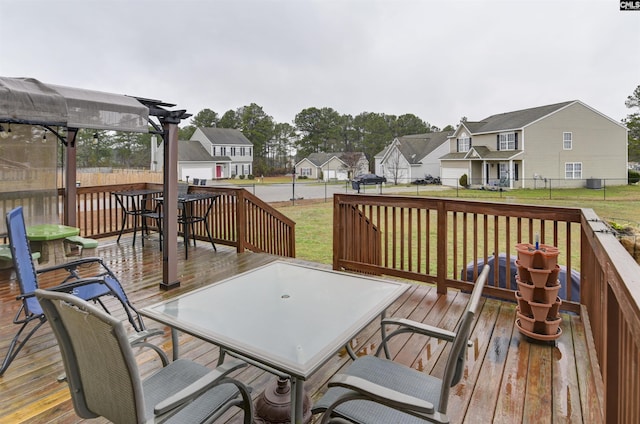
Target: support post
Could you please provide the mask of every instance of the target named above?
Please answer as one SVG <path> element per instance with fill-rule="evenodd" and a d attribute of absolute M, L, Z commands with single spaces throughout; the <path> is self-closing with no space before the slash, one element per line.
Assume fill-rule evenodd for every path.
<path fill-rule="evenodd" d="M 63 221 L 64 225 L 75 227 L 77 226 L 76 202 L 77 196 L 76 182 L 77 178 L 77 166 L 76 143 L 77 129 L 73 128 L 67 128 L 67 142 L 65 150 L 64 188 L 65 192 L 64 201 L 64 214 Z"/>
<path fill-rule="evenodd" d="M 160 284 L 160 288 L 166 290 L 181 286 L 177 273 L 177 245 L 176 243 L 178 231 L 177 226 L 177 185 L 178 177 L 177 172 L 178 150 L 178 124 L 181 119 L 180 117 L 184 111 L 177 111 L 181 114 L 178 117 L 176 112 L 171 112 L 166 116 L 160 119 L 163 129 L 163 154 L 164 167 L 163 178 L 163 223 L 162 227 L 163 235 L 163 279 Z"/>

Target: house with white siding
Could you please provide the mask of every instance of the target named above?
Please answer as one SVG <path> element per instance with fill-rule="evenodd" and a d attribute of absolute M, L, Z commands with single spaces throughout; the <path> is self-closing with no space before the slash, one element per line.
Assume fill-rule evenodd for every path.
<path fill-rule="evenodd" d="M 385 176 L 389 182 L 396 184 L 409 183 L 429 175 L 436 177 L 440 176 L 440 157 L 449 152 L 449 132 L 435 132 L 397 137 L 380 152 L 374 156 L 375 164 L 375 174 Z"/>
<path fill-rule="evenodd" d="M 202 128 L 198 127 L 189 140 L 180 140 L 178 146 L 178 176 L 180 180 L 194 179 L 205 180 L 235 178 L 241 175 L 249 175 L 253 173 L 253 145 L 238 129 L 216 128 Z M 162 148 L 158 150 L 158 162 L 162 164 Z"/>

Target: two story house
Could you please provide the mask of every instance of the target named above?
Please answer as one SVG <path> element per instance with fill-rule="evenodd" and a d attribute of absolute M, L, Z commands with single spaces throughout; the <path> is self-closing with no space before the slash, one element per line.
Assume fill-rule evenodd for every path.
<path fill-rule="evenodd" d="M 321 179 L 325 181 L 333 180 L 344 181 L 354 177 L 368 172 L 369 162 L 363 152 L 349 152 L 327 153 L 317 152 L 309 155 L 295 164 L 296 174 L 299 176 L 305 176 L 311 179 Z"/>
<path fill-rule="evenodd" d="M 408 183 L 423 178 L 427 175 L 440 176 L 440 157 L 449 152 L 448 136 L 452 134 L 448 132 L 435 132 L 397 137 L 383 150 L 374 157 L 375 163 L 375 174 L 387 177 L 387 181 L 397 184 Z"/>
<path fill-rule="evenodd" d="M 627 131 L 626 127 L 585 104 L 576 100 L 489 116 L 483 120 L 461 122 L 449 140 L 449 152 L 441 157 L 441 178 L 444 185 L 457 186 L 460 177 L 466 173 L 469 185 L 496 186 L 511 188 L 540 188 L 552 183 L 554 187 L 584 187 L 588 180 L 599 181 L 606 180 L 607 185 L 627 184 Z"/>
<path fill-rule="evenodd" d="M 253 173 L 253 145 L 238 129 L 216 128 L 202 128 L 198 127 L 189 140 L 180 140 L 178 146 L 178 176 L 180 180 L 194 179 L 207 180 L 213 179 L 234 178 L 241 175 L 248 175 Z M 162 164 L 162 148 L 158 150 L 158 162 Z"/>

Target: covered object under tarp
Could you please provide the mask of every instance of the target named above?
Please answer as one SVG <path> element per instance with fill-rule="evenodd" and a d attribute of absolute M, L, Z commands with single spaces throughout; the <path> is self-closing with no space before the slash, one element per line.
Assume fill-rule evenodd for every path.
<path fill-rule="evenodd" d="M 517 266 L 516 264 L 517 256 L 510 255 L 509 274 L 509 285 L 507 285 L 507 255 L 504 253 L 500 253 L 498 259 L 499 282 L 498 287 L 517 291 L 518 287 L 516 282 Z M 580 273 L 572 269 L 570 273 L 571 291 L 571 298 L 567 299 L 567 270 L 565 266 L 560 266 L 558 277 L 561 287 L 558 295 L 564 300 L 568 300 L 576 302 L 580 302 Z M 478 274 L 486 262 L 480 258 L 476 267 L 474 262 L 470 262 L 461 272 L 461 279 L 468 281 L 474 281 L 474 272 Z M 495 255 L 491 255 L 487 260 L 487 265 L 489 265 L 491 270 L 487 281 L 487 285 L 494 286 L 494 277 Z"/>
<path fill-rule="evenodd" d="M 0 131 L 6 135 L 10 130 L 10 124 L 27 125 L 40 127 L 54 134 L 66 148 L 65 154 L 64 213 L 63 224 L 76 226 L 76 146 L 75 139 L 79 129 L 86 129 L 145 133 L 152 132 L 161 136 L 164 142 L 164 199 L 169 204 L 177 203 L 177 158 L 178 124 L 190 116 L 185 110 L 166 110 L 176 105 L 156 100 L 44 83 L 32 78 L 13 78 L 0 76 L 0 124 L 6 124 L 7 128 L 0 126 Z M 177 238 L 177 211 L 170 207 L 164 214 L 163 235 L 163 282 L 159 285 L 163 288 L 170 288 L 179 285 L 177 278 L 176 244 L 167 242 Z M 37 148 L 34 143 L 31 148 Z"/>

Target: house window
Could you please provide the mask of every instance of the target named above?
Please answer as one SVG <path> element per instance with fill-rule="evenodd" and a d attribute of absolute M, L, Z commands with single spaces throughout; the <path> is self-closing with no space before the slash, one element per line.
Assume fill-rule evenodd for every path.
<path fill-rule="evenodd" d="M 572 148 L 572 132 L 564 132 L 563 135 L 563 149 L 566 150 L 571 150 Z"/>
<path fill-rule="evenodd" d="M 582 163 L 580 162 L 568 162 L 566 163 L 565 164 L 565 179 L 581 179 L 582 177 Z"/>
<path fill-rule="evenodd" d="M 220 155 L 222 156 L 226 156 L 226 147 L 220 147 L 220 153 L 221 151 Z"/>
<path fill-rule="evenodd" d="M 300 176 L 311 176 L 312 174 L 312 169 L 310 168 L 300 168 Z"/>
<path fill-rule="evenodd" d="M 516 150 L 516 136 L 513 132 L 511 133 L 503 133 L 498 135 L 499 143 L 498 149 L 501 151 L 504 150 Z"/>
<path fill-rule="evenodd" d="M 471 139 L 468 137 L 463 137 L 458 139 L 458 152 L 467 152 L 470 150 L 471 144 Z"/>
<path fill-rule="evenodd" d="M 231 156 L 236 156 L 236 147 L 232 147 L 231 146 L 230 151 Z"/>
<path fill-rule="evenodd" d="M 240 154 L 241 156 L 245 156 L 246 152 L 246 151 L 245 147 L 241 147 L 240 150 Z"/>

